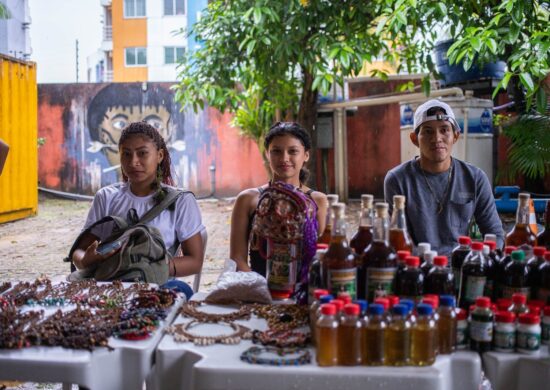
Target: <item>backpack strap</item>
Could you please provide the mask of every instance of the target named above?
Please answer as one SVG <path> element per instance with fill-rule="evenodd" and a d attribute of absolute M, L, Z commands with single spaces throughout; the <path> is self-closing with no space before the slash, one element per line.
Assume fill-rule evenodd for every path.
<path fill-rule="evenodd" d="M 138 223 L 142 224 L 146 224 L 151 221 L 155 218 L 164 210 L 171 206 L 180 196 L 186 192 L 178 189 L 174 189 L 167 187 L 165 189 L 166 195 L 160 203 L 154 206 L 144 214 L 141 218 Z"/>

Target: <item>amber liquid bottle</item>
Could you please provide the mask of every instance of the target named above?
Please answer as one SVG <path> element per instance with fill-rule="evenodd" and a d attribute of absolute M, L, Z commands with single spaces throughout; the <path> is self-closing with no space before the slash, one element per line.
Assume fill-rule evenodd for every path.
<path fill-rule="evenodd" d="M 350 245 L 358 256 L 360 256 L 368 245 L 372 242 L 372 235 L 374 215 L 373 202 L 373 195 L 367 194 L 363 194 L 361 197 L 361 209 L 360 214 L 359 227 L 357 231 L 350 241 Z"/>
<path fill-rule="evenodd" d="M 345 204 L 337 203 L 331 206 L 331 211 L 333 215 L 331 240 L 328 248 L 322 259 L 322 272 L 327 289 L 332 295 L 336 296 L 341 292 L 347 292 L 351 296 L 352 300 L 356 299 L 356 282 L 357 278 L 356 257 L 348 243 L 346 235 Z"/>
<path fill-rule="evenodd" d="M 338 332 L 338 344 L 341 348 L 338 349 L 338 361 L 339 365 L 350 366 L 361 365 L 362 361 L 361 347 L 360 340 L 361 340 L 362 324 L 359 319 L 360 311 L 359 305 L 355 304 L 348 304 L 344 306 L 344 315 L 339 325 Z"/>
<path fill-rule="evenodd" d="M 545 247 L 546 250 L 550 250 L 550 201 L 546 201 L 545 218 L 545 227 L 543 231 L 538 234 L 537 239 L 537 245 Z"/>
<path fill-rule="evenodd" d="M 417 309 L 418 317 L 416 323 L 412 328 L 411 347 L 411 359 L 413 365 L 422 366 L 428 366 L 434 363 L 436 358 L 438 341 L 436 324 L 432 316 L 432 307 L 427 304 L 418 304 Z"/>
<path fill-rule="evenodd" d="M 455 299 L 453 295 L 442 295 L 440 299 L 439 318 L 438 323 L 439 353 L 444 354 L 451 354 L 456 348 L 457 322 L 457 315 L 455 309 Z"/>
<path fill-rule="evenodd" d="M 389 244 L 388 237 L 389 226 L 388 215 L 388 203 L 375 203 L 375 209 L 376 214 L 373 229 L 373 241 L 364 251 L 358 262 L 358 271 L 357 286 L 359 299 L 366 299 L 370 302 L 373 302 L 375 298 L 393 294 L 393 283 L 397 267 L 397 262 L 395 253 Z"/>
<path fill-rule="evenodd" d="M 368 307 L 369 319 L 368 324 L 363 329 L 364 334 L 363 338 L 365 342 L 362 346 L 362 361 L 364 365 L 379 366 L 385 364 L 385 333 L 387 328 L 387 324 L 385 318 L 383 305 L 378 304 L 372 304 Z"/>
<path fill-rule="evenodd" d="M 332 213 L 332 205 L 336 204 L 339 198 L 337 194 L 327 194 L 328 206 L 328 210 L 326 218 L 326 222 L 325 229 L 322 234 L 318 239 L 318 243 L 329 244 L 331 239 L 332 229 L 333 214 Z"/>
<path fill-rule="evenodd" d="M 321 315 L 317 321 L 316 326 L 318 338 L 317 343 L 317 362 L 319 366 L 333 366 L 338 364 L 338 322 L 336 318 L 336 307 L 331 304 L 323 304 L 321 307 Z"/>
<path fill-rule="evenodd" d="M 392 312 L 392 319 L 386 331 L 386 343 L 385 356 L 386 364 L 390 366 L 400 366 L 409 365 L 411 356 L 410 352 L 411 346 L 411 324 L 407 317 L 408 309 L 405 305 L 399 304 L 393 307 Z"/>
<path fill-rule="evenodd" d="M 406 198 L 402 195 L 394 195 L 393 200 L 393 212 L 390 225 L 389 238 L 390 244 L 395 251 L 404 250 L 412 252 L 413 246 L 412 241 L 408 233 L 407 229 L 405 211 L 405 206 Z"/>
<path fill-rule="evenodd" d="M 519 249 L 526 249 L 526 251 L 532 250 L 533 247 L 537 245 L 537 238 L 531 230 L 529 222 L 529 205 L 530 195 L 525 193 L 520 193 L 518 196 L 518 205 L 516 217 L 516 224 L 506 236 L 506 240 L 505 241 L 507 246 L 515 246 Z"/>

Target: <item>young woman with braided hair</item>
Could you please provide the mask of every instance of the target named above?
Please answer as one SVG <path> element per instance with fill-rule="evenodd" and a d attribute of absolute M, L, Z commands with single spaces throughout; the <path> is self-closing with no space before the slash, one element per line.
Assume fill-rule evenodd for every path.
<path fill-rule="evenodd" d="M 147 211 L 160 202 L 165 195 L 166 188 L 175 184 L 171 174 L 170 156 L 164 140 L 156 129 L 145 122 L 133 122 L 124 129 L 119 140 L 119 150 L 123 182 L 104 187 L 96 193 L 84 227 L 85 229 L 105 216 L 119 216 L 130 220 L 142 217 Z M 204 256 L 201 235 L 203 228 L 200 210 L 192 193 L 185 193 L 177 199 L 174 205 L 164 210 L 148 224 L 159 229 L 164 239 L 166 247 L 174 256 L 180 242 L 182 255 L 171 258 L 169 266 L 170 277 L 188 276 L 200 272 Z M 116 250 L 104 255 L 99 254 L 96 250 L 99 242 L 109 236 L 113 227 L 110 222 L 98 226 L 84 237 L 72 255 L 72 260 L 77 269 L 85 269 L 96 265 L 113 254 Z M 177 287 L 188 296 L 192 295 L 192 288 L 178 280 Z M 132 215 L 131 209 L 136 210 L 137 216 Z"/>

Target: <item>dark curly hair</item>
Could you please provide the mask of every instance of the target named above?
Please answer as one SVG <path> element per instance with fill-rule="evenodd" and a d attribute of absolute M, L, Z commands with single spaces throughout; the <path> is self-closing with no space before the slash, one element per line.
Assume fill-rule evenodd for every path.
<path fill-rule="evenodd" d="M 299 140 L 302 144 L 306 152 L 310 151 L 312 146 L 311 138 L 308 132 L 299 124 L 295 122 L 276 122 L 269 130 L 264 140 L 264 144 L 265 150 L 268 150 L 269 146 L 274 138 L 280 136 L 289 135 Z M 304 165 L 299 172 L 299 179 L 301 183 L 306 183 L 310 175 L 309 170 Z"/>
<path fill-rule="evenodd" d="M 165 141 L 158 131 L 154 127 L 143 121 L 139 122 L 134 122 L 129 124 L 122 132 L 118 143 L 119 149 L 123 143 L 131 137 L 136 135 L 145 136 L 152 140 L 155 144 L 158 150 L 164 150 L 164 159 L 160 162 L 159 167 L 161 174 L 160 181 L 165 184 L 174 186 L 174 181 L 171 172 L 171 161 L 170 154 L 167 148 Z M 160 183 L 156 182 L 152 184 L 152 186 L 160 189 Z M 128 178 L 122 171 L 123 181 L 128 182 Z"/>

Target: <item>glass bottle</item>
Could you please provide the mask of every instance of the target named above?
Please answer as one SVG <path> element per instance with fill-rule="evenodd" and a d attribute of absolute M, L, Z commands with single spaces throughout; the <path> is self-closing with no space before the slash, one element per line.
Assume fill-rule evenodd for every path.
<path fill-rule="evenodd" d="M 328 245 L 324 244 L 317 244 L 316 253 L 310 265 L 308 279 L 308 304 L 311 305 L 315 299 L 314 291 L 318 289 L 325 289 L 325 285 L 323 281 L 321 269 L 321 261 L 322 257 L 328 248 Z"/>
<path fill-rule="evenodd" d="M 531 278 L 528 266 L 525 259 L 525 252 L 520 250 L 512 252 L 512 261 L 506 266 L 504 284 L 502 292 L 502 298 L 509 298 L 513 296 L 513 294 L 518 293 L 525 295 L 529 300 L 530 294 L 530 290 L 529 282 Z"/>
<path fill-rule="evenodd" d="M 471 246 L 471 252 L 466 257 L 462 266 L 460 290 L 459 295 L 459 306 L 462 308 L 467 310 L 475 301 L 478 297 L 482 296 L 484 291 L 487 277 L 486 276 L 485 259 L 482 253 L 483 248 L 483 244 L 479 242 L 474 242 Z"/>
<path fill-rule="evenodd" d="M 493 321 L 494 315 L 490 308 L 491 303 L 489 297 L 478 297 L 475 302 L 475 307 L 471 313 L 470 330 L 470 349 L 481 353 L 490 351 L 493 333 Z"/>
<path fill-rule="evenodd" d="M 404 250 L 412 251 L 413 245 L 407 230 L 405 210 L 406 197 L 402 195 L 393 195 L 393 212 L 390 225 L 389 238 L 390 244 L 395 251 Z"/>
<path fill-rule="evenodd" d="M 332 234 L 330 243 L 328 248 L 322 259 L 322 269 L 325 280 L 325 284 L 330 293 L 337 297 L 339 292 L 348 292 L 354 300 L 356 296 L 356 284 L 357 272 L 353 250 L 349 247 L 346 235 L 345 204 L 337 203 L 331 207 L 333 217 Z"/>
<path fill-rule="evenodd" d="M 317 349 L 317 362 L 319 366 L 333 366 L 338 364 L 338 322 L 336 319 L 336 307 L 331 304 L 323 304 L 321 307 L 321 315 L 317 321 L 316 326 L 318 336 Z"/>
<path fill-rule="evenodd" d="M 393 366 L 404 366 L 410 364 L 411 332 L 411 323 L 408 321 L 407 316 L 408 309 L 405 305 L 399 304 L 392 308 L 392 318 L 386 331 L 386 344 L 385 355 L 386 365 Z"/>
<path fill-rule="evenodd" d="M 516 216 L 516 224 L 506 236 L 506 240 L 505 241 L 506 245 L 516 246 L 518 249 L 522 249 L 527 252 L 525 257 L 530 257 L 533 247 L 537 245 L 537 238 L 531 229 L 530 224 L 529 210 L 530 194 L 526 193 L 520 193 L 518 196 L 518 206 Z"/>
<path fill-rule="evenodd" d="M 436 325 L 432 315 L 432 306 L 425 304 L 419 304 L 417 307 L 417 320 L 415 325 L 412 329 L 411 342 L 411 360 L 413 365 L 420 366 L 428 366 L 434 364 L 436 357 L 436 345 L 438 341 L 436 337 Z"/>
<path fill-rule="evenodd" d="M 369 314 L 368 325 L 363 329 L 365 342 L 362 346 L 362 360 L 364 365 L 375 366 L 385 365 L 385 334 L 387 327 L 387 325 L 384 314 L 384 309 L 382 305 L 374 303 L 369 306 L 368 310 Z"/>
<path fill-rule="evenodd" d="M 336 194 L 327 194 L 328 208 L 328 212 L 326 218 L 326 222 L 325 229 L 321 235 L 318 239 L 318 243 L 329 244 L 331 239 L 332 231 L 332 225 L 334 217 L 333 218 L 332 206 L 338 202 L 339 196 Z"/>
<path fill-rule="evenodd" d="M 544 256 L 545 262 L 544 264 L 540 266 L 538 272 L 539 274 L 537 290 L 538 294 L 537 298 L 542 301 L 547 305 L 550 305 L 550 251 L 546 251 Z"/>
<path fill-rule="evenodd" d="M 434 259 L 434 267 L 429 272 L 425 279 L 424 288 L 424 294 L 447 295 L 455 295 L 455 281 L 453 272 L 447 266 L 448 261 L 446 256 L 436 256 Z"/>
<path fill-rule="evenodd" d="M 425 252 L 422 259 L 423 260 L 421 264 L 420 268 L 425 276 L 429 273 L 428 272 L 432 269 L 433 265 L 434 258 L 438 255 L 436 251 L 428 250 L 430 251 Z"/>
<path fill-rule="evenodd" d="M 344 306 L 344 315 L 339 325 L 338 332 L 338 361 L 339 365 L 350 366 L 360 365 L 362 361 L 360 340 L 362 330 L 359 318 L 360 310 L 359 305 L 355 304 L 348 304 Z"/>
<path fill-rule="evenodd" d="M 394 293 L 400 298 L 400 302 L 403 298 L 412 300 L 415 302 L 419 302 L 423 294 L 424 284 L 424 276 L 422 272 L 419 268 L 419 258 L 414 256 L 409 256 L 406 261 L 406 267 L 395 280 L 394 289 Z"/>
<path fill-rule="evenodd" d="M 361 209 L 360 213 L 359 226 L 357 231 L 350 241 L 350 245 L 354 250 L 357 256 L 361 255 L 366 247 L 372 242 L 374 213 L 373 204 L 373 195 L 367 194 L 361 194 Z"/>
<path fill-rule="evenodd" d="M 539 233 L 537 237 L 537 245 L 545 247 L 546 250 L 550 250 L 550 201 L 549 199 L 546 203 L 545 216 L 544 218 L 545 224 L 544 230 Z"/>
<path fill-rule="evenodd" d="M 389 226 L 388 215 L 388 203 L 375 203 L 375 210 L 376 214 L 373 229 L 373 240 L 363 253 L 360 259 L 358 267 L 358 297 L 372 302 L 374 298 L 388 295 L 392 293 L 392 286 L 397 267 L 396 255 L 389 244 L 388 237 Z"/>
<path fill-rule="evenodd" d="M 439 353 L 444 354 L 449 354 L 456 350 L 457 319 L 457 314 L 455 310 L 455 299 L 453 295 L 442 295 L 440 299 L 440 306 L 438 311 L 439 315 L 439 319 L 437 323 L 438 327 L 438 337 Z"/>
<path fill-rule="evenodd" d="M 458 296 L 460 287 L 461 279 L 461 272 L 463 263 L 466 256 L 470 253 L 470 249 L 471 241 L 470 237 L 464 236 L 460 236 L 458 239 L 459 245 L 455 247 L 452 251 L 451 258 L 451 267 L 454 275 L 455 283 L 455 289 L 456 287 L 455 295 Z"/>

